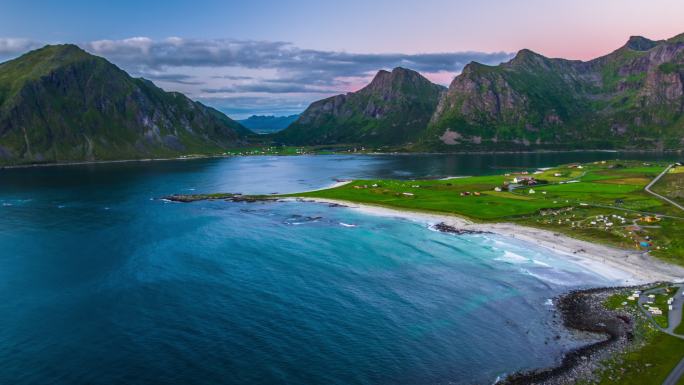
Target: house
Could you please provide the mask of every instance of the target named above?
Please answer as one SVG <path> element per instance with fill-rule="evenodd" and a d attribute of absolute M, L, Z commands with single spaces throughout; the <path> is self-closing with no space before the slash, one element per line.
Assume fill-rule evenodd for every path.
<path fill-rule="evenodd" d="M 529 190 L 529 194 L 535 194 L 535 190 L 531 189 Z"/>

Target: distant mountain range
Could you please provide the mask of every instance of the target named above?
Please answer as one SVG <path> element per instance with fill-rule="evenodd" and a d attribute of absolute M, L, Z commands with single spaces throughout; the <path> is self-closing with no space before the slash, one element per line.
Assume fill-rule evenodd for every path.
<path fill-rule="evenodd" d="M 13 60 L 0 64 L 0 164 L 55 162 L 169 157 L 183 154 L 217 152 L 227 147 L 240 145 L 246 137 L 252 135 L 250 131 L 218 111 L 175 92 L 166 92 L 145 79 L 135 79 L 103 58 L 91 55 L 74 45 L 54 45 L 35 50 Z"/>
<path fill-rule="evenodd" d="M 590 61 L 552 59 L 523 49 L 510 61 L 494 67 L 472 62 L 446 88 L 432 83 L 415 71 L 399 67 L 390 72 L 381 70 L 367 86 L 358 91 L 324 99 L 313 103 L 299 116 L 254 116 L 239 123 L 219 112 L 176 92 L 166 92 L 145 79 L 133 78 L 103 58 L 91 55 L 74 45 L 47 46 L 0 65 L 0 164 L 11 164 L 171 157 L 183 154 L 204 154 L 220 152 L 226 148 L 269 143 L 293 145 L 364 145 L 391 150 L 422 151 L 512 151 L 546 149 L 622 149 L 659 150 L 684 148 L 684 34 L 666 40 L 656 41 L 634 36 L 623 46 L 609 54 Z M 245 126 L 263 133 L 277 133 L 257 136 Z"/>
<path fill-rule="evenodd" d="M 380 146 L 402 146 L 410 150 L 448 151 L 489 150 L 580 149 L 684 149 L 684 34 L 666 40 L 654 41 L 641 37 L 632 37 L 624 46 L 609 54 L 590 61 L 551 59 L 528 50 L 522 50 L 510 61 L 497 66 L 489 66 L 473 62 L 468 64 L 445 91 L 413 71 L 397 68 L 391 73 L 382 70 L 369 85 L 359 91 L 314 102 L 292 126 L 276 135 L 276 140 L 288 144 L 325 144 L 356 143 Z"/>
<path fill-rule="evenodd" d="M 246 119 L 236 121 L 256 133 L 263 134 L 274 133 L 282 130 L 286 128 L 299 118 L 299 114 L 295 114 L 287 116 L 259 115 L 253 115 Z"/>

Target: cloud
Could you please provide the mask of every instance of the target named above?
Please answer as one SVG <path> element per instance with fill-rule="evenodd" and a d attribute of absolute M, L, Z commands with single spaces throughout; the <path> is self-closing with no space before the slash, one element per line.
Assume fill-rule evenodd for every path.
<path fill-rule="evenodd" d="M 332 84 L 335 78 L 367 76 L 369 72 L 400 66 L 413 69 L 420 72 L 460 72 L 465 65 L 471 61 L 476 61 L 486 64 L 497 64 L 511 57 L 509 53 L 502 52 L 488 53 L 467 51 L 463 52 L 411 54 L 391 53 L 371 54 L 302 49 L 285 42 L 256 41 L 224 39 L 193 39 L 171 38 L 156 41 L 143 36 L 120 40 L 103 40 L 87 43 L 83 45 L 86 50 L 105 57 L 124 66 L 143 68 L 161 69 L 171 67 L 239 67 L 253 69 L 274 69 L 288 75 L 290 80 L 296 80 L 326 84 Z"/>
<path fill-rule="evenodd" d="M 280 94 L 299 93 L 322 94 L 329 94 L 339 92 L 337 89 L 323 89 L 304 84 L 297 84 L 289 82 L 267 81 L 244 84 L 236 84 L 228 87 L 212 88 L 205 88 L 200 91 L 211 94 L 220 93 L 261 93 Z"/>
<path fill-rule="evenodd" d="M 183 92 L 187 95 L 230 113 L 244 114 L 259 113 L 273 114 L 278 112 L 291 113 L 301 112 L 309 103 L 326 96 L 357 90 L 367 83 L 378 70 L 395 68 L 399 66 L 416 70 L 432 80 L 445 85 L 472 60 L 485 64 L 497 64 L 512 57 L 510 53 L 458 52 L 405 54 L 399 53 L 357 53 L 304 49 L 287 42 L 225 39 L 187 39 L 176 37 L 157 40 L 146 37 L 133 37 L 119 40 L 100 40 L 78 44 L 85 50 L 104 57 L 136 76 L 141 76 L 159 83 L 164 89 Z M 0 57 L 15 56 L 44 44 L 27 39 L 0 38 Z"/>
<path fill-rule="evenodd" d="M 219 79 L 238 80 L 250 80 L 254 78 L 250 76 L 245 76 L 227 75 L 214 75 L 210 77 L 213 79 Z"/>
<path fill-rule="evenodd" d="M 13 56 L 19 53 L 22 53 L 33 49 L 38 48 L 44 44 L 28 39 L 18 38 L 4 38 L 0 37 L 0 56 Z"/>
<path fill-rule="evenodd" d="M 136 75 L 138 75 L 149 80 L 158 81 L 162 81 L 172 83 L 188 85 L 202 85 L 206 83 L 202 81 L 195 80 L 191 80 L 196 78 L 190 75 L 185 74 L 171 73 L 140 73 Z"/>
<path fill-rule="evenodd" d="M 241 118 L 245 118 L 252 115 L 269 115 L 284 116 L 301 113 L 307 107 L 311 100 L 307 98 L 299 97 L 261 96 L 250 96 L 233 95 L 226 97 L 216 97 L 202 98 L 201 101 L 222 111 L 232 117 Z"/>

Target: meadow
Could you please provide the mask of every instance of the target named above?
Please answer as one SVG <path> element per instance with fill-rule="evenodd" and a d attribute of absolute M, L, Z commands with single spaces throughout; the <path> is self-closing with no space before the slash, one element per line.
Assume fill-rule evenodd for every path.
<path fill-rule="evenodd" d="M 340 200 L 400 209 L 462 216 L 477 222 L 509 222 L 556 231 L 576 238 L 603 243 L 622 248 L 649 251 L 655 256 L 673 263 L 684 265 L 684 212 L 672 205 L 644 191 L 644 187 L 667 167 L 666 163 L 627 161 L 602 161 L 586 164 L 569 164 L 548 169 L 523 171 L 492 176 L 480 176 L 435 180 L 357 180 L 337 188 L 297 194 L 292 196 Z"/>

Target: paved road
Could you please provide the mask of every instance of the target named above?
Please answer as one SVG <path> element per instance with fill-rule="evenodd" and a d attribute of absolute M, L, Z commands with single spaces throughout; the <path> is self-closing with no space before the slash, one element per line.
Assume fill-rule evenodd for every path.
<path fill-rule="evenodd" d="M 684 374 L 684 357 L 679 363 L 670 373 L 663 383 L 663 385 L 676 385 L 680 379 Z"/>
<path fill-rule="evenodd" d="M 682 309 L 684 302 L 684 297 L 681 295 L 684 291 L 684 286 L 680 286 L 674 296 L 673 306 L 673 310 L 669 311 L 668 318 L 668 330 L 674 333 L 674 330 L 680 323 L 682 319 Z"/>
<path fill-rule="evenodd" d="M 638 306 L 646 315 L 655 327 L 661 331 L 668 334 L 684 340 L 684 336 L 680 335 L 674 333 L 674 329 L 678 326 L 682 318 L 682 307 L 684 303 L 684 296 L 681 295 L 684 291 L 684 285 L 681 285 L 674 296 L 675 300 L 673 303 L 673 310 L 668 313 L 668 326 L 666 329 L 659 326 L 653 319 L 650 313 L 646 311 L 643 305 L 646 301 L 648 294 L 659 292 L 659 289 L 649 290 L 642 292 L 638 300 Z M 682 358 L 675 368 L 674 367 L 662 385 L 676 385 L 684 375 L 684 358 Z"/>
<path fill-rule="evenodd" d="M 661 177 L 667 173 L 675 165 L 669 165 L 664 171 L 655 178 L 645 187 L 645 191 L 673 205 L 683 211 L 684 211 L 684 207 L 668 198 L 661 195 L 652 191 L 651 188 L 657 181 L 661 179 Z"/>

